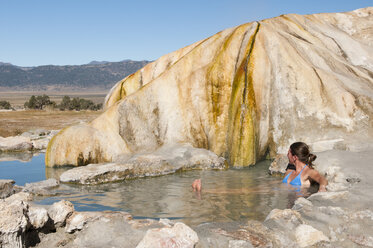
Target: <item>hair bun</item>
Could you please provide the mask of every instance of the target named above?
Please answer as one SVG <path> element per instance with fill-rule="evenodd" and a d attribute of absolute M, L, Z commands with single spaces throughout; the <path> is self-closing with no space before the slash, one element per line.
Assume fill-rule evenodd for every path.
<path fill-rule="evenodd" d="M 309 161 L 312 162 L 315 160 L 316 160 L 317 156 L 311 153 L 309 155 Z"/>

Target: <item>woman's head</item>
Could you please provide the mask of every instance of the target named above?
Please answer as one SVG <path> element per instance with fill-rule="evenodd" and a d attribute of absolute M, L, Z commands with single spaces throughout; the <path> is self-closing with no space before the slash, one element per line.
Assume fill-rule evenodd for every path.
<path fill-rule="evenodd" d="M 318 157 L 310 152 L 308 145 L 302 142 L 294 142 L 290 147 L 288 154 L 289 162 L 291 163 L 295 163 L 296 160 L 298 160 L 308 165 L 312 168 L 312 162 Z"/>

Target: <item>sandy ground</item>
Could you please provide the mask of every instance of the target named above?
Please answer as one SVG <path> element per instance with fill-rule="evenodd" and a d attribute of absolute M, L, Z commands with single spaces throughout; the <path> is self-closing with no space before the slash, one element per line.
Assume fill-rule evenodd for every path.
<path fill-rule="evenodd" d="M 75 124 L 82 122 L 87 122 L 92 120 L 102 113 L 102 111 L 52 111 L 29 110 L 25 111 L 12 111 L 0 112 L 0 136 L 5 137 L 18 135 L 26 131 L 37 129 L 57 130 Z"/>
<path fill-rule="evenodd" d="M 71 98 L 77 97 L 91 100 L 95 103 L 103 103 L 107 92 L 100 91 L 94 92 L 81 92 L 76 91 L 56 92 L 45 92 L 23 91 L 19 91 L 15 92 L 0 92 L 0 100 L 9 101 L 13 108 L 18 109 L 17 111 L 0 111 L 0 136 L 5 137 L 18 135 L 26 131 L 36 129 L 41 129 L 54 130 L 61 129 L 68 126 L 82 122 L 87 122 L 94 119 L 103 112 L 101 111 L 49 111 L 31 110 L 21 111 L 20 108 L 23 108 L 24 103 L 29 100 L 32 95 L 36 96 L 45 94 L 49 96 L 51 100 L 59 104 L 64 96 L 68 96 Z"/>

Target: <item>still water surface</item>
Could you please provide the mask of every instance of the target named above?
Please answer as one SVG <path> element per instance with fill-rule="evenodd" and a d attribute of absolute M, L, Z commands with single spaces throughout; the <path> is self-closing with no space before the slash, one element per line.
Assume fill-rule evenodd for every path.
<path fill-rule="evenodd" d="M 192 225 L 208 222 L 220 222 L 239 221 L 247 219 L 263 220 L 272 209 L 277 208 L 282 209 L 291 207 L 296 197 L 309 195 L 312 189 L 302 194 L 298 189 L 281 183 L 282 177 L 268 175 L 269 161 L 263 161 L 250 168 L 231 169 L 224 171 L 194 171 L 182 172 L 164 176 L 139 179 L 93 186 L 85 186 L 70 184 L 62 184 L 54 190 L 56 196 L 35 199 L 37 203 L 50 205 L 59 200 L 64 199 L 72 202 L 78 211 L 92 211 L 115 210 L 127 211 L 137 218 L 163 218 L 176 219 Z M 23 185 L 28 182 L 33 182 L 43 180 L 49 177 L 57 175 L 69 168 L 59 169 L 45 169 L 43 153 L 33 157 L 30 162 L 10 161 L 0 162 L 0 179 L 14 179 L 18 185 Z M 203 188 L 202 193 L 198 194 L 192 191 L 191 184 L 195 178 L 202 178 Z"/>

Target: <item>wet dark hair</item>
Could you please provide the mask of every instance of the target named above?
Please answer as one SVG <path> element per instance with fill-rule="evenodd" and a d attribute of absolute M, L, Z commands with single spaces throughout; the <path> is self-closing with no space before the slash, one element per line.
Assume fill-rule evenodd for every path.
<path fill-rule="evenodd" d="M 290 147 L 290 153 L 291 151 L 292 155 L 296 155 L 300 161 L 306 164 L 311 168 L 313 168 L 313 164 L 312 163 L 317 157 L 317 156 L 311 153 L 309 148 L 308 145 L 302 142 L 294 142 Z"/>

